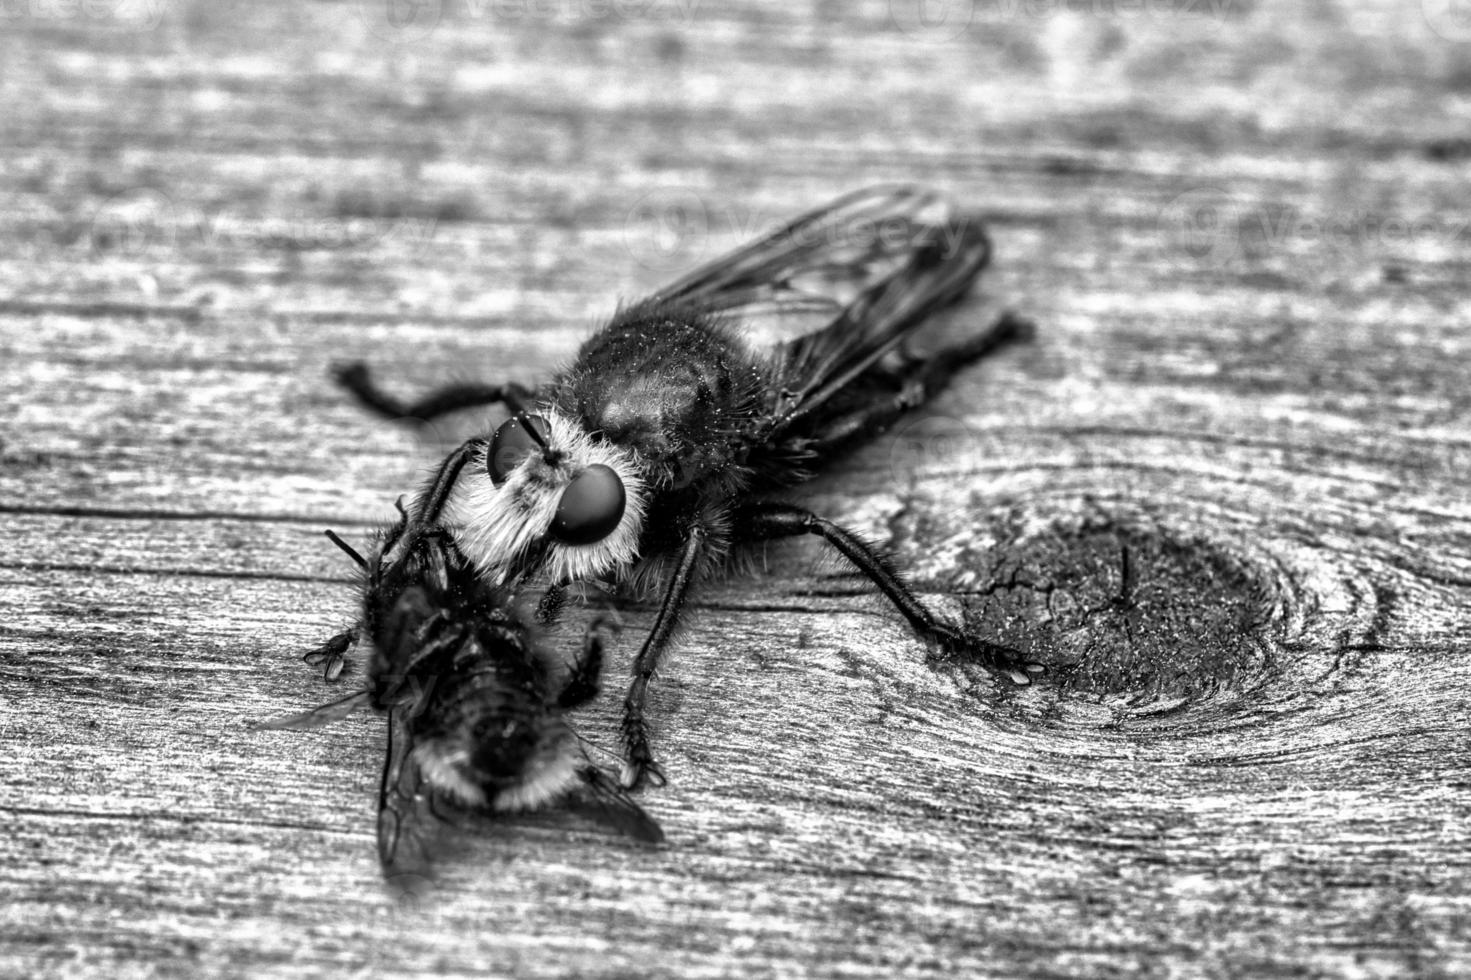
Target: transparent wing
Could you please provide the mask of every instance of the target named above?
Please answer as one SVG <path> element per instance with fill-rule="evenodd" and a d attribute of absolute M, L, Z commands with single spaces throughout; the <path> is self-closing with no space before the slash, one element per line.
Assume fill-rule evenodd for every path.
<path fill-rule="evenodd" d="M 779 398 L 767 436 L 816 411 L 837 392 L 899 344 L 927 316 L 964 295 L 990 259 L 990 244 L 980 220 L 963 215 L 933 190 L 908 186 L 885 186 L 857 191 L 801 216 L 767 236 L 711 262 L 661 291 L 654 299 L 689 302 L 739 323 L 751 342 L 769 347 L 777 362 Z"/>
<path fill-rule="evenodd" d="M 943 221 L 952 208 L 936 193 L 927 189 L 901 185 L 866 188 L 844 196 L 800 216 L 768 234 L 693 271 L 660 291 L 657 298 L 669 300 L 697 300 L 719 310 L 738 310 L 758 314 L 833 315 L 873 283 L 903 264 L 913 228 Z"/>
<path fill-rule="evenodd" d="M 379 859 L 386 885 L 397 900 L 408 902 L 423 898 L 433 887 L 433 857 L 446 823 L 435 813 L 432 791 L 425 783 L 413 753 L 413 740 L 399 708 L 389 711 L 385 761 L 381 779 L 377 829 Z"/>
<path fill-rule="evenodd" d="M 260 730 L 310 730 L 319 728 L 348 716 L 360 706 L 368 703 L 372 692 L 367 690 L 355 692 L 333 702 L 299 713 L 254 723 L 251 727 Z"/>
<path fill-rule="evenodd" d="M 583 787 L 577 809 L 628 836 L 649 843 L 660 843 L 665 839 L 661 826 L 637 804 L 623 787 L 596 766 L 589 764 L 580 771 Z"/>

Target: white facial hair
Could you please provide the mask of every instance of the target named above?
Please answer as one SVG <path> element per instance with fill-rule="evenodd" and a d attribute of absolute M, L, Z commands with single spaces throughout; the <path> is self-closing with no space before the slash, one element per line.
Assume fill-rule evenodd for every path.
<path fill-rule="evenodd" d="M 541 571 L 553 582 L 576 582 L 603 577 L 631 566 L 638 557 L 637 547 L 646 508 L 646 483 L 633 453 L 626 448 L 591 438 L 577 422 L 549 410 L 541 414 L 551 428 L 547 442 L 562 457 L 555 467 L 547 465 L 540 453 L 530 453 L 497 488 L 486 471 L 486 449 L 466 462 L 444 507 L 442 523 L 454 533 L 459 548 L 488 582 L 499 585 L 526 552 L 546 539 L 548 545 L 541 559 Z M 623 517 L 612 533 L 597 542 L 572 546 L 549 539 L 549 532 L 562 492 L 580 472 L 598 463 L 616 472 L 625 489 L 626 501 Z"/>

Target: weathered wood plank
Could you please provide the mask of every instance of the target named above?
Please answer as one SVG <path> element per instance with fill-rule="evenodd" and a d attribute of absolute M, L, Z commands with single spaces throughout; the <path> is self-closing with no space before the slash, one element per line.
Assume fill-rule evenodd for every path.
<path fill-rule="evenodd" d="M 217 5 L 181 2 L 104 7 L 11 5 L 0 28 L 0 739 L 1 973 L 8 975 L 1164 975 L 1451 976 L 1471 972 L 1471 659 L 1471 398 L 1464 106 L 1470 33 L 1447 5 L 1093 7 L 911 4 L 451 4 L 391 29 L 376 3 Z M 247 724 L 336 694 L 294 658 L 352 616 L 351 568 L 318 531 L 364 536 L 474 418 L 419 436 L 365 419 L 325 380 L 332 362 L 363 357 L 408 393 L 453 378 L 545 375 L 614 304 L 832 194 L 878 179 L 936 183 L 991 215 L 999 252 L 987 291 L 1038 321 L 1039 338 L 966 373 L 928 413 L 836 467 L 804 499 L 893 548 L 929 599 L 1073 672 L 1019 694 L 937 670 L 883 604 L 810 545 L 772 547 L 765 574 L 712 587 L 654 694 L 656 737 L 671 784 L 644 797 L 670 842 L 645 850 L 568 816 L 519 820 L 471 841 L 431 903 L 394 910 L 377 883 L 371 820 L 383 731 L 367 716 L 315 733 L 253 732 Z M 617 699 L 603 697 L 579 721 L 594 745 L 613 750 Z M 615 689 L 648 610 L 631 608 L 607 677 Z M 955 331 L 985 316 L 979 303 L 957 313 Z"/>

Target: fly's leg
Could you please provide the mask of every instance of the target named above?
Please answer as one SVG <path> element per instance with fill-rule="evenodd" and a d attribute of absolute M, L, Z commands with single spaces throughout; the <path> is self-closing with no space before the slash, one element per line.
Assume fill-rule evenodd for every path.
<path fill-rule="evenodd" d="M 423 422 L 463 409 L 509 401 L 527 401 L 532 393 L 524 387 L 514 383 L 499 385 L 465 384 L 450 385 L 412 402 L 402 401 L 382 390 L 372 378 L 369 368 L 360 361 L 333 369 L 335 380 L 355 396 L 365 408 L 386 418 Z"/>
<path fill-rule="evenodd" d="M 403 508 L 401 498 L 397 505 L 402 518 L 382 544 L 380 554 L 386 555 L 400 547 L 405 555 L 420 544 L 422 539 L 445 532 L 437 523 L 465 466 L 477 455 L 485 452 L 489 444 L 485 439 L 471 438 L 445 458 L 431 483 L 422 490 L 415 502 L 413 519 Z"/>
<path fill-rule="evenodd" d="M 963 342 L 942 349 L 927 357 L 906 356 L 906 365 L 917 368 L 927 387 L 928 394 L 932 395 L 945 385 L 956 371 L 1010 343 L 1026 343 L 1034 338 L 1037 329 L 1031 321 L 1011 311 L 1004 311 L 985 330 Z"/>
<path fill-rule="evenodd" d="M 431 483 L 421 490 L 416 499 L 412 515 L 404 508 L 401 497 L 396 503 L 401 519 L 384 538 L 379 550 L 379 556 L 388 556 L 396 551 L 400 556 L 394 563 L 404 561 L 426 540 L 446 533 L 438 522 L 464 468 L 472 460 L 483 455 L 489 445 L 486 439 L 471 438 L 445 458 Z M 381 571 L 374 569 L 375 579 L 381 575 Z"/>
<path fill-rule="evenodd" d="M 1033 674 L 1041 673 L 1045 668 L 1022 657 L 1019 652 L 1003 646 L 969 638 L 959 628 L 937 617 L 920 602 L 887 559 L 855 534 L 802 508 L 776 502 L 760 502 L 740 508 L 734 515 L 737 537 L 748 542 L 811 534 L 820 537 L 844 556 L 889 599 L 920 636 L 941 647 L 947 657 L 962 657 L 979 660 L 990 669 L 1005 674 L 1014 683 L 1022 687 L 1029 684 Z"/>
<path fill-rule="evenodd" d="M 946 387 L 956 372 L 1007 344 L 1030 339 L 1036 328 L 1028 321 L 1007 311 L 983 332 L 962 343 L 945 348 L 927 357 L 909 356 L 897 367 L 879 372 L 876 377 L 894 388 L 866 401 L 862 408 L 838 417 L 824 427 L 824 434 L 809 445 L 818 455 L 827 456 L 886 430 L 907 412 L 926 403 Z"/>
<path fill-rule="evenodd" d="M 416 517 L 419 526 L 418 533 L 424 533 L 422 529 L 436 523 L 465 465 L 478 453 L 483 453 L 489 445 L 485 439 L 473 438 L 464 443 L 444 460 L 434 479 L 422 492 L 417 504 Z"/>
<path fill-rule="evenodd" d="M 558 698 L 559 707 L 569 710 L 584 705 L 596 697 L 600 689 L 599 681 L 603 663 L 603 654 L 605 642 L 606 623 L 601 617 L 590 623 L 584 635 L 582 650 Z"/>
<path fill-rule="evenodd" d="M 621 781 L 626 788 L 636 789 L 647 780 L 662 786 L 666 780 L 651 753 L 644 714 L 648 686 L 656 671 L 660 657 L 669 644 L 677 628 L 679 616 L 695 578 L 706 536 L 704 528 L 696 524 L 691 530 L 681 550 L 678 564 L 667 589 L 654 625 L 633 663 L 633 680 L 624 702 L 623 733 L 626 755 Z"/>

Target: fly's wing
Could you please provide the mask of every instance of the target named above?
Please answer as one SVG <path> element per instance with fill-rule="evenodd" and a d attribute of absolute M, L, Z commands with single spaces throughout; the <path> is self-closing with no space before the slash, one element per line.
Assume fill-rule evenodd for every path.
<path fill-rule="evenodd" d="M 978 218 L 957 217 L 948 223 L 917 229 L 907 263 L 856 297 L 830 325 L 782 347 L 781 383 L 787 400 L 771 430 L 776 435 L 804 418 L 819 415 L 833 398 L 895 348 L 930 316 L 964 296 L 990 260 L 990 242 Z"/>
<path fill-rule="evenodd" d="M 815 411 L 896 346 L 930 314 L 961 297 L 988 262 L 991 248 L 980 221 L 962 215 L 937 193 L 920 187 L 896 186 L 861 190 L 801 216 L 774 232 L 703 267 L 661 291 L 655 299 L 687 302 L 741 323 L 747 332 L 780 337 L 773 349 L 780 400 L 762 437 L 768 440 Z"/>
<path fill-rule="evenodd" d="M 909 230 L 915 225 L 927 225 L 943 219 L 950 208 L 938 194 L 927 189 L 908 186 L 881 186 L 856 191 L 797 217 L 780 228 L 697 269 L 658 292 L 656 299 L 694 301 L 720 310 L 792 307 L 793 313 L 835 314 L 870 283 L 903 264 Z"/>
<path fill-rule="evenodd" d="M 661 826 L 637 804 L 623 787 L 594 765 L 589 764 L 580 771 L 583 786 L 577 809 L 628 836 L 644 842 L 656 844 L 664 841 L 664 835 Z"/>
<path fill-rule="evenodd" d="M 432 790 L 425 784 L 413 753 L 413 740 L 400 708 L 389 711 L 385 761 L 381 779 L 377 826 L 378 852 L 383 875 L 391 894 L 401 902 L 412 903 L 426 897 L 433 885 L 433 857 L 444 823 L 433 811 Z"/>
<path fill-rule="evenodd" d="M 255 723 L 251 727 L 260 730 L 314 730 L 346 717 L 360 706 L 369 702 L 372 692 L 364 690 L 355 692 L 333 702 L 299 713 Z"/>

